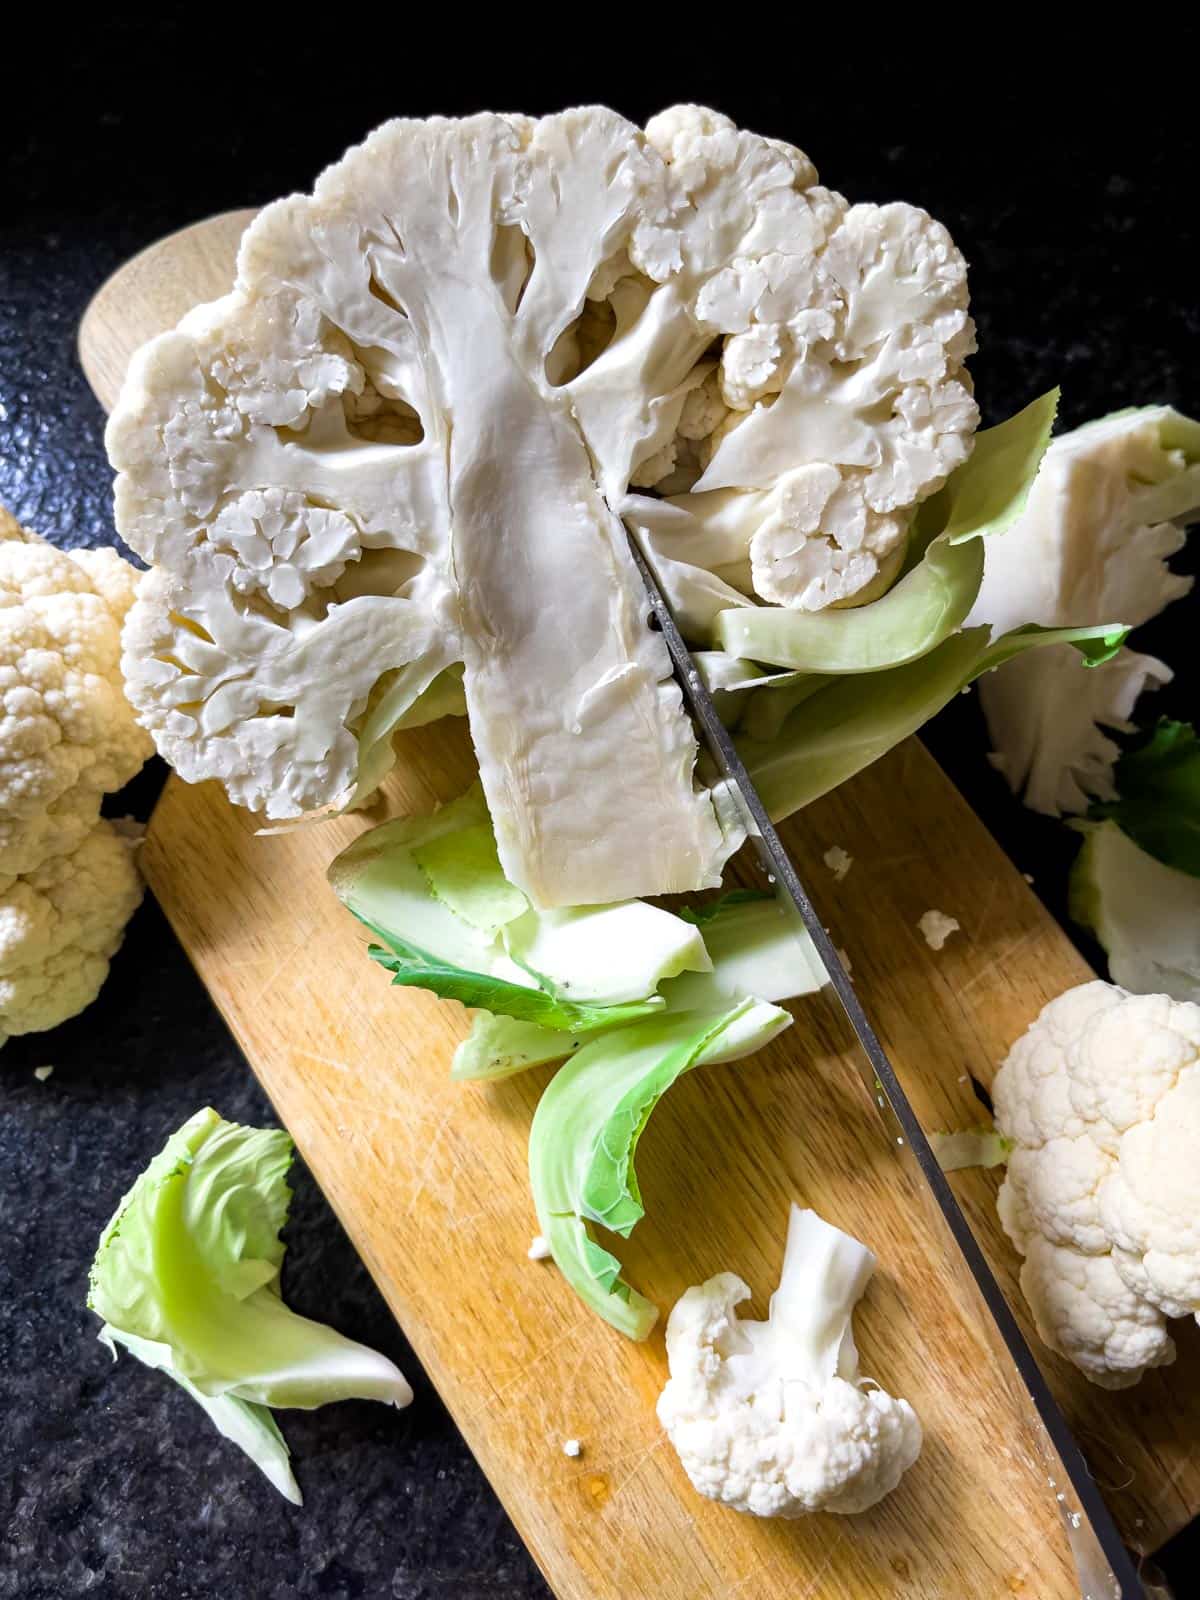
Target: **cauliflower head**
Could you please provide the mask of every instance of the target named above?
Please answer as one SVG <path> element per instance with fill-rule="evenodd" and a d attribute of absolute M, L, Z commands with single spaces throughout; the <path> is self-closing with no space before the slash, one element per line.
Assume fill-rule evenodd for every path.
<path fill-rule="evenodd" d="M 32 871 L 51 858 L 76 849 L 88 836 L 98 816 L 101 795 L 119 789 L 136 774 L 154 749 L 149 735 L 138 725 L 124 696 L 120 667 L 122 621 L 133 603 L 139 574 L 112 550 L 65 553 L 21 527 L 0 507 L 0 876 L 14 877 Z"/>
<path fill-rule="evenodd" d="M 130 842 L 108 820 L 93 818 L 91 826 L 73 850 L 51 857 L 24 875 L 0 881 L 0 1044 L 12 1036 L 50 1029 L 85 1009 L 96 998 L 108 973 L 110 960 L 121 944 L 125 926 L 140 903 L 143 891 Z"/>
<path fill-rule="evenodd" d="M 1136 628 L 1192 589 L 1192 578 L 1172 572 L 1167 561 L 1184 546 L 1186 525 L 1200 517 L 1200 424 L 1163 405 L 1120 412 L 1064 434 L 1050 444 L 1020 520 L 1001 537 L 987 542 L 983 581 L 966 625 L 989 623 L 997 633 L 1032 622 L 1048 627 L 1113 622 Z M 993 763 L 1030 808 L 1051 815 L 1085 813 L 1091 799 L 1113 800 L 1113 766 L 1120 748 L 1105 730 L 1131 732 L 1134 706 L 1142 693 L 1170 680 L 1171 670 L 1154 657 L 1126 650 L 1081 677 L 1073 650 L 1063 644 L 1020 657 L 982 678 L 980 696 L 994 749 Z"/>
<path fill-rule="evenodd" d="M 1051 1001 L 1010 1052 L 993 1084 L 996 1129 L 1014 1144 L 998 1201 L 1000 1220 L 1024 1258 L 1020 1282 L 1042 1338 L 1102 1387 L 1121 1388 L 1137 1383 L 1147 1369 L 1170 1363 L 1176 1355 L 1167 1320 L 1200 1312 L 1200 1005 L 1157 995 L 1132 995 L 1113 985 L 1094 980 Z"/>
<path fill-rule="evenodd" d="M 218 777 L 234 800 L 279 819 L 342 803 L 387 771 L 391 734 L 418 697 L 456 662 L 505 874 L 540 907 L 607 902 L 712 883 L 728 846 L 712 796 L 693 782 L 696 744 L 627 546 L 626 524 L 655 544 L 655 516 L 672 518 L 670 570 L 698 574 L 711 611 L 759 598 L 805 609 L 865 598 L 897 571 L 913 511 L 968 454 L 977 416 L 962 364 L 973 345 L 964 263 L 942 227 L 910 205 L 854 206 L 820 185 L 806 156 L 702 108 L 682 105 L 638 128 L 610 110 L 389 122 L 322 176 L 313 193 L 269 206 L 244 235 L 234 292 L 195 312 L 136 356 L 108 430 L 119 531 L 155 567 L 126 623 L 124 665 L 130 696 L 160 750 L 188 781 Z"/>
<path fill-rule="evenodd" d="M 793 1518 L 816 1511 L 852 1514 L 866 1510 L 890 1493 L 918 1456 L 923 1441 L 920 1423 L 910 1404 L 861 1383 L 851 1325 L 852 1312 L 875 1266 L 867 1249 L 811 1212 L 792 1206 L 783 1274 L 765 1323 L 738 1318 L 736 1307 L 750 1297 L 749 1287 L 733 1273 L 721 1273 L 684 1293 L 673 1309 L 666 1329 L 670 1377 L 658 1401 L 658 1414 L 695 1488 L 707 1497 L 759 1516 Z"/>

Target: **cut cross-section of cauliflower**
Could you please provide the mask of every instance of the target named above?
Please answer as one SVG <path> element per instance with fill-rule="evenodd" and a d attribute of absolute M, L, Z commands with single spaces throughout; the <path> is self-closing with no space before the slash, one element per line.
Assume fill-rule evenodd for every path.
<path fill-rule="evenodd" d="M 864 1246 L 811 1212 L 792 1206 L 782 1277 L 765 1323 L 737 1317 L 736 1307 L 750 1297 L 750 1289 L 736 1274 L 722 1273 L 684 1293 L 671 1312 L 667 1332 L 670 1378 L 658 1401 L 658 1414 L 694 1486 L 703 1495 L 759 1516 L 793 1518 L 816 1511 L 852 1514 L 868 1509 L 893 1490 L 920 1453 L 923 1431 L 911 1405 L 861 1381 L 851 1322 L 853 1310 L 873 1271 L 876 1259 Z"/>
<path fill-rule="evenodd" d="M 1171 1362 L 1176 1352 L 1166 1322 L 1200 1310 L 1200 1006 L 1159 995 L 1137 996 L 1096 980 L 1052 1000 L 1011 1050 L 993 1085 L 996 1130 L 1014 1144 L 998 1203 L 1002 1224 L 1025 1258 L 1020 1280 L 1042 1338 L 1102 1387 L 1120 1388 L 1137 1382 L 1147 1369 Z"/>
<path fill-rule="evenodd" d="M 975 346 L 967 306 L 966 267 L 943 227 L 910 205 L 846 207 L 840 197 L 822 192 L 802 268 L 787 248 L 728 270 L 704 302 L 713 325 L 728 335 L 720 364 L 725 402 L 749 415 L 724 434 L 691 494 L 673 497 L 700 535 L 717 522 L 749 561 L 753 590 L 763 600 L 807 610 L 870 600 L 894 578 L 903 559 L 911 514 L 968 455 L 977 415 L 962 362 Z"/>
<path fill-rule="evenodd" d="M 804 608 L 866 596 L 896 573 L 912 511 L 967 454 L 976 416 L 961 364 L 972 346 L 963 261 L 940 226 L 911 206 L 853 206 L 819 186 L 806 156 L 686 105 L 654 117 L 644 132 L 609 110 L 390 122 L 323 175 L 312 194 L 268 207 L 245 234 L 233 293 L 193 313 L 136 357 L 108 432 L 120 531 L 155 567 L 125 630 L 125 673 L 142 722 L 185 779 L 220 778 L 234 799 L 278 819 L 342 802 L 383 775 L 392 729 L 443 670 L 460 661 L 473 741 L 506 875 L 540 906 L 604 902 L 713 883 L 728 847 L 711 796 L 692 779 L 697 747 L 627 546 L 626 523 L 643 529 L 661 500 L 632 490 L 687 491 L 670 510 L 696 546 L 718 545 L 707 592 L 722 607 L 743 602 L 742 588 Z M 733 499 L 725 535 L 705 532 Z"/>

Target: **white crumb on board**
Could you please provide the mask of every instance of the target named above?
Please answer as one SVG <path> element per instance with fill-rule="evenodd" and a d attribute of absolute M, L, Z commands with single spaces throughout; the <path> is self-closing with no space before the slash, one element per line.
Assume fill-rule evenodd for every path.
<path fill-rule="evenodd" d="M 960 924 L 956 919 L 936 909 L 930 909 L 923 914 L 917 924 L 928 946 L 935 951 L 941 951 L 950 935 L 960 930 Z"/>
<path fill-rule="evenodd" d="M 33 1076 L 40 1082 L 45 1082 L 54 1071 L 53 1065 L 44 1065 L 33 1068 Z"/>
<path fill-rule="evenodd" d="M 843 880 L 853 864 L 853 858 L 842 846 L 834 845 L 824 852 L 824 863 L 833 874 L 835 881 L 839 882 Z"/>
<path fill-rule="evenodd" d="M 1026 884 L 1033 885 L 1035 881 L 1033 875 L 1027 872 L 1021 874 Z"/>
<path fill-rule="evenodd" d="M 562 1453 L 566 1456 L 573 1459 L 581 1456 L 583 1447 L 580 1441 L 575 1438 L 569 1438 L 562 1443 Z"/>
<path fill-rule="evenodd" d="M 539 1234 L 533 1237 L 526 1254 L 530 1260 L 537 1261 L 544 1260 L 550 1257 L 552 1253 L 549 1243 L 543 1235 Z"/>

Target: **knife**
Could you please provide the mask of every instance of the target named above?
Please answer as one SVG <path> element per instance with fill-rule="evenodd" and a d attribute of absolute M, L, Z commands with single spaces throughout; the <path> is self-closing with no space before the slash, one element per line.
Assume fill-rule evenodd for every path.
<path fill-rule="evenodd" d="M 645 586 L 651 609 L 650 623 L 664 639 L 680 689 L 708 752 L 737 805 L 758 858 L 786 914 L 803 927 L 822 960 L 832 987 L 861 1047 L 855 1056 L 866 1092 L 881 1115 L 894 1149 L 919 1179 L 983 1302 L 981 1318 L 1029 1425 L 1031 1437 L 1063 1520 L 1080 1585 L 1081 1600 L 1146 1600 L 1146 1593 L 1069 1427 L 972 1232 L 892 1066 L 861 1005 L 845 967 L 807 895 L 696 666 L 636 534 L 631 534 L 630 549 Z"/>

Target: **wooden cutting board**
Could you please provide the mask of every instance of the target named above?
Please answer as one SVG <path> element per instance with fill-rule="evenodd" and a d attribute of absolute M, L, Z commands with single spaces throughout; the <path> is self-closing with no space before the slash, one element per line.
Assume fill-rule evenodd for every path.
<path fill-rule="evenodd" d="M 882 1264 L 856 1320 L 865 1370 L 918 1407 L 928 1436 L 922 1458 L 890 1499 L 867 1515 L 771 1523 L 738 1516 L 695 1495 L 656 1423 L 653 1404 L 666 1374 L 661 1330 L 634 1346 L 583 1309 L 549 1265 L 525 1257 L 535 1220 L 526 1178 L 526 1133 L 546 1070 L 490 1087 L 453 1084 L 446 1071 L 466 1013 L 419 991 L 392 989 L 323 879 L 327 861 L 369 822 L 360 816 L 266 837 L 213 786 L 170 780 L 153 818 L 142 858 L 149 881 L 202 978 L 553 1588 L 565 1600 L 766 1600 L 1025 1596 L 1042 1600 L 1078 1595 L 1055 1505 L 984 1340 L 973 1294 L 884 1138 L 848 1060 L 848 1031 L 825 996 L 796 1004 L 796 1026 L 751 1061 L 686 1077 L 661 1105 L 639 1149 L 647 1218 L 620 1252 L 633 1282 L 666 1309 L 685 1285 L 730 1268 L 753 1284 L 758 1315 L 778 1274 L 788 1201 L 810 1204 L 872 1245 Z M 969 1075 L 989 1083 L 995 1064 L 1048 998 L 1091 976 L 1085 964 L 923 748 L 913 740 L 782 829 L 927 1129 L 965 1126 L 980 1118 Z M 1129 1543 L 1152 1550 L 1200 1508 L 1200 1342 L 1191 1323 L 1180 1328 L 1180 1362 L 1121 1395 L 1103 1393 L 1053 1356 L 1045 1366 Z M 80 359 L 98 397 L 110 408 L 135 345 L 230 285 L 236 240 L 250 213 L 236 213 L 179 233 L 130 263 L 94 299 L 80 333 Z M 469 742 L 459 721 L 405 735 L 379 813 L 405 814 L 454 797 L 473 777 Z M 1014 1257 L 994 1218 L 995 1175 L 969 1172 L 954 1179 L 971 1221 L 1019 1311 Z M 938 954 L 927 948 L 915 924 L 933 906 L 956 917 L 963 927 Z M 848 878 L 836 885 L 822 858 L 837 843 L 855 857 Z M 583 1441 L 578 1460 L 561 1453 L 567 1437 Z"/>

